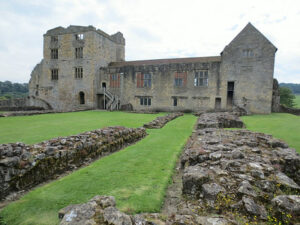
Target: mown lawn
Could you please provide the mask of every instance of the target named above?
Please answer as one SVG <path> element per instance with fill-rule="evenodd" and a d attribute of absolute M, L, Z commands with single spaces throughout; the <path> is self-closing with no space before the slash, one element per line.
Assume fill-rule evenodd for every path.
<path fill-rule="evenodd" d="M 291 114 L 283 113 L 273 113 L 269 115 L 256 115 L 246 116 L 240 117 L 246 125 L 246 128 L 250 130 L 255 131 L 261 132 L 273 135 L 275 137 L 284 141 L 291 147 L 296 149 L 300 154 L 300 117 Z"/>
<path fill-rule="evenodd" d="M 0 117 L 0 143 L 23 142 L 27 144 L 32 144 L 60 136 L 65 136 L 74 135 L 83 132 L 101 128 L 108 126 L 116 126 L 116 125 L 128 127 L 138 127 L 152 120 L 158 116 L 164 114 L 142 114 L 121 112 L 95 111 L 84 111 L 82 112 L 60 113 L 29 116 L 5 117 Z"/>
<path fill-rule="evenodd" d="M 123 150 L 101 159 L 95 162 L 89 166 L 79 170 L 59 180 L 50 183 L 27 194 L 18 201 L 7 206 L 0 214 L 4 219 L 7 224 L 29 225 L 36 224 L 40 225 L 47 224 L 58 224 L 57 214 L 60 209 L 68 205 L 85 202 L 96 195 L 112 195 L 116 197 L 117 203 L 117 207 L 123 211 L 131 213 L 146 212 L 158 212 L 162 206 L 166 190 L 171 178 L 176 161 L 192 130 L 197 118 L 192 115 L 185 115 L 170 122 L 161 129 L 148 130 L 149 135 L 144 139 L 134 145 L 130 146 Z"/>
<path fill-rule="evenodd" d="M 295 95 L 295 97 L 296 97 L 294 101 L 296 105 L 295 104 L 295 108 L 300 108 L 300 95 Z"/>

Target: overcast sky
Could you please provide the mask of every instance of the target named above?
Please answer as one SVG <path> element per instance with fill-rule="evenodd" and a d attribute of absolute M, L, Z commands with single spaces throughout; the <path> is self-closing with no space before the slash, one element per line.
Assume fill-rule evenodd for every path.
<path fill-rule="evenodd" d="M 217 56 L 223 49 L 241 30 L 249 21 L 268 38 L 278 49 L 276 55 L 274 76 L 281 82 L 287 82 L 300 83 L 300 0 L 205 0 L 89 0 L 0 0 L 0 13 L 1 17 L 0 24 L 0 81 L 9 80 L 15 82 L 29 82 L 31 71 L 36 64 L 41 61 L 43 50 L 43 35 L 47 30 L 59 26 L 66 27 L 70 25 L 92 25 L 110 34 L 122 31 L 126 40 L 126 60 L 184 57 Z"/>

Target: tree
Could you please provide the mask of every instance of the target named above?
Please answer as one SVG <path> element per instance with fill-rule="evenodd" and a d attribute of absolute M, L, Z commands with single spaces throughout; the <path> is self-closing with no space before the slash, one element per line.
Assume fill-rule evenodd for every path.
<path fill-rule="evenodd" d="M 284 105 L 291 108 L 295 106 L 294 99 L 295 99 L 295 95 L 292 92 L 290 88 L 286 87 L 280 87 L 279 92 L 280 90 L 280 104 Z"/>

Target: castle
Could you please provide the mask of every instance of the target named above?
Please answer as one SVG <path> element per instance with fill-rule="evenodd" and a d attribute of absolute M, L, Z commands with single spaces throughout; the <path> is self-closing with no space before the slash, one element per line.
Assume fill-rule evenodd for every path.
<path fill-rule="evenodd" d="M 44 46 L 43 59 L 32 71 L 29 86 L 29 95 L 46 102 L 52 109 L 64 111 L 82 109 L 106 109 L 113 110 L 118 109 L 154 111 L 190 111 L 223 110 L 230 109 L 235 106 L 243 108 L 250 113 L 261 113 L 266 114 L 271 112 L 274 63 L 277 48 L 249 22 L 244 29 L 226 46 L 219 56 L 207 57 L 181 58 L 132 61 L 125 61 L 125 40 L 121 32 L 111 35 L 91 26 L 69 26 L 68 28 L 58 27 L 47 31 L 44 37 Z"/>

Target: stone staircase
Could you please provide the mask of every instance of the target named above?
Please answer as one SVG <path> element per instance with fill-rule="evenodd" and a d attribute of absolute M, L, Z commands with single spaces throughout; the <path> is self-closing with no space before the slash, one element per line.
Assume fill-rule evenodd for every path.
<path fill-rule="evenodd" d="M 108 100 L 107 104 L 106 105 L 106 109 L 111 111 L 116 110 L 118 110 L 120 105 L 120 100 L 118 96 L 113 94 L 109 91 L 106 88 L 105 90 L 104 88 L 103 93 Z"/>

